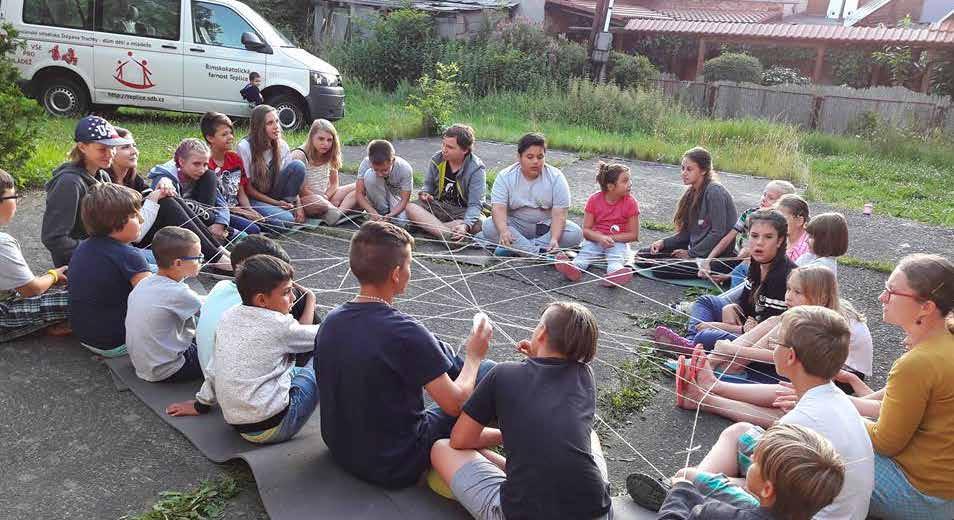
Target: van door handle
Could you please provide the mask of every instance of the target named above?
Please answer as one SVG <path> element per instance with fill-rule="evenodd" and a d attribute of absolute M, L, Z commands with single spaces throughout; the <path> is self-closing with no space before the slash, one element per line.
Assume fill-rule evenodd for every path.
<path fill-rule="evenodd" d="M 175 50 L 176 48 L 176 46 L 167 44 L 163 44 L 161 47 L 166 49 L 170 49 Z"/>
<path fill-rule="evenodd" d="M 190 51 L 195 52 L 205 53 L 205 50 L 201 48 L 190 48 Z"/>

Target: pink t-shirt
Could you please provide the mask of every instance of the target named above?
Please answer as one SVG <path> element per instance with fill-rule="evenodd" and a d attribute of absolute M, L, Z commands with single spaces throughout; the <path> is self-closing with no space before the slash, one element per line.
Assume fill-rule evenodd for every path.
<path fill-rule="evenodd" d="M 809 234 L 807 232 L 803 232 L 800 238 L 794 243 L 789 245 L 786 255 L 794 263 L 799 257 L 808 252 L 809 248 L 808 238 Z"/>
<path fill-rule="evenodd" d="M 601 191 L 590 196 L 584 208 L 585 212 L 594 215 L 594 230 L 607 234 L 623 233 L 628 231 L 627 226 L 629 219 L 639 214 L 638 203 L 630 194 L 612 204 L 606 201 L 605 194 Z M 618 231 L 610 231 L 615 224 L 619 227 Z"/>

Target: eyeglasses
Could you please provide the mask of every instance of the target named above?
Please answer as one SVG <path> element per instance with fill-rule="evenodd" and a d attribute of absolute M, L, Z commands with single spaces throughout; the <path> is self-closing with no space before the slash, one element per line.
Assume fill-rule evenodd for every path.
<path fill-rule="evenodd" d="M 13 194 L 15 195 L 1 196 L 0 197 L 0 201 L 9 200 L 15 200 L 24 198 L 24 195 L 18 194 Z"/>
<path fill-rule="evenodd" d="M 773 338 L 768 338 L 767 341 L 770 347 L 774 349 L 778 347 L 783 347 L 788 348 L 794 350 L 794 348 L 778 341 L 777 339 Z"/>
<path fill-rule="evenodd" d="M 924 300 L 920 295 L 895 291 L 889 288 L 887 284 L 885 284 L 884 290 L 883 294 L 887 295 L 884 303 L 889 303 L 892 296 L 907 297 L 912 298 L 916 300 Z"/>
<path fill-rule="evenodd" d="M 203 260 L 204 257 L 200 255 L 201 256 L 189 256 L 181 257 L 177 258 L 180 260 L 189 261 L 199 261 Z"/>

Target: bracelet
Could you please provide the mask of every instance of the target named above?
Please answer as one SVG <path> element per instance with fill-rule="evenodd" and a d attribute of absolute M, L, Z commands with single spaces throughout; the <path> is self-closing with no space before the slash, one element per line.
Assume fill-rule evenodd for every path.
<path fill-rule="evenodd" d="M 58 282 L 59 278 L 59 274 L 55 269 L 51 269 L 46 272 L 53 278 L 53 282 L 54 286 Z"/>

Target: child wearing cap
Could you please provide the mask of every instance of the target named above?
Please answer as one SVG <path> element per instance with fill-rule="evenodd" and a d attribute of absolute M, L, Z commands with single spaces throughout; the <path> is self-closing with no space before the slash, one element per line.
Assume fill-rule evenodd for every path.
<path fill-rule="evenodd" d="M 24 259 L 20 246 L 16 239 L 7 233 L 0 232 L 0 342 L 21 336 L 39 328 L 55 324 L 47 330 L 51 334 L 68 334 L 71 330 L 63 323 L 69 316 L 68 297 L 65 291 L 53 289 L 58 285 L 63 286 L 66 282 L 66 266 L 50 270 L 40 276 L 35 276 Z M 0 169 L 0 225 L 9 224 L 17 210 L 17 195 L 13 176 Z"/>
<path fill-rule="evenodd" d="M 110 183 L 110 177 L 106 170 L 111 165 L 115 147 L 131 143 L 131 139 L 120 137 L 115 128 L 105 119 L 95 116 L 88 116 L 78 121 L 74 134 L 75 143 L 68 155 L 69 160 L 54 170 L 52 177 L 45 185 L 46 203 L 41 232 L 41 241 L 50 252 L 55 266 L 63 266 L 68 264 L 75 249 L 87 235 L 80 216 L 81 204 L 89 189 L 98 183 Z M 150 199 L 159 197 L 158 193 Z"/>

